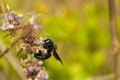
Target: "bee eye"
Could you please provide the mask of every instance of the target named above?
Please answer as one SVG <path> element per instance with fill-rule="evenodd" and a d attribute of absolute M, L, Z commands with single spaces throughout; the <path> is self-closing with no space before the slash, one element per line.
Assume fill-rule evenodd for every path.
<path fill-rule="evenodd" d="M 47 40 L 46 43 L 49 43 L 50 41 L 51 40 Z"/>
<path fill-rule="evenodd" d="M 47 44 L 51 42 L 51 40 L 50 39 L 46 39 L 44 42 L 46 43 L 44 44 Z"/>

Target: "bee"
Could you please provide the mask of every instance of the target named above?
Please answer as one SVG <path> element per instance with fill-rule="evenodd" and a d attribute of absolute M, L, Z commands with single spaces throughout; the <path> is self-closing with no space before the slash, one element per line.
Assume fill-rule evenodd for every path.
<path fill-rule="evenodd" d="M 47 50 L 46 52 L 48 53 L 43 53 L 43 51 L 39 50 L 38 52 L 34 54 L 34 57 L 37 59 L 45 60 L 51 57 L 51 53 L 53 53 L 53 56 L 62 63 L 60 64 L 64 64 L 63 63 L 57 52 L 56 53 L 57 47 L 55 43 L 54 45 L 54 42 L 50 39 L 46 39 L 45 41 L 44 39 L 43 48 Z"/>

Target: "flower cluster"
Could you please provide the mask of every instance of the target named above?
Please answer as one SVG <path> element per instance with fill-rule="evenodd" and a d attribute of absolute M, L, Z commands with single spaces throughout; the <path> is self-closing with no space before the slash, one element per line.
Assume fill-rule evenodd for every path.
<path fill-rule="evenodd" d="M 25 50 L 26 50 L 27 53 L 36 53 L 40 50 L 44 52 L 42 53 L 47 53 L 47 50 L 43 48 L 44 40 L 44 38 L 42 37 L 39 38 L 35 33 L 36 31 L 37 30 L 33 28 L 35 27 L 29 23 L 27 24 L 25 24 L 22 28 L 22 33 L 20 38 L 21 42 L 21 48 Z"/>
<path fill-rule="evenodd" d="M 35 59 L 34 57 L 34 53 L 40 52 L 39 51 L 39 50 L 43 52 L 43 53 L 47 53 L 47 50 L 43 48 L 44 40 L 43 42 L 44 38 L 42 37 L 38 38 L 40 37 L 36 35 L 37 28 L 38 29 L 42 29 L 43 27 L 44 26 L 35 23 L 35 18 L 38 16 L 40 15 L 38 14 L 39 15 L 35 15 L 30 18 L 30 22 L 28 23 L 23 24 L 23 26 L 21 27 L 18 27 L 19 24 L 21 26 L 19 20 L 23 18 L 23 15 L 22 14 L 18 14 L 14 11 L 11 11 L 11 12 L 3 14 L 0 14 L 6 18 L 4 20 L 3 18 L 3 23 L 1 27 L 0 28 L 4 31 L 10 31 L 10 33 L 13 33 L 20 28 L 21 31 L 19 32 L 21 32 L 19 37 L 20 45 L 20 50 L 25 50 L 26 54 L 25 58 L 26 57 L 24 60 L 22 56 L 19 56 L 20 63 L 23 67 L 23 70 L 27 79 L 30 80 L 48 80 L 49 76 L 47 72 L 45 71 L 45 67 L 43 67 L 43 61 Z M 27 56 L 31 55 L 31 57 L 30 58 Z"/>
<path fill-rule="evenodd" d="M 40 25 L 37 25 L 37 24 L 33 22 L 31 24 L 31 20 L 30 18 L 30 23 L 24 24 L 22 28 L 22 32 L 20 37 L 21 45 L 21 49 L 25 50 L 27 54 L 28 55 L 32 55 L 32 56 L 29 61 L 27 56 L 25 60 L 22 61 L 26 64 L 27 62 L 27 66 L 24 67 L 24 72 L 28 80 L 48 80 L 49 77 L 47 72 L 46 72 L 44 67 L 42 66 L 43 62 L 39 60 L 36 60 L 34 57 L 34 53 L 38 53 L 39 50 L 43 51 L 43 53 L 47 53 L 47 50 L 42 48 L 44 47 L 42 46 L 44 43 L 43 39 L 44 40 L 43 36 L 42 38 L 41 36 L 39 40 L 39 38 L 36 34 L 37 27 L 39 28 L 44 28 L 42 27 L 38 27 Z"/>
<path fill-rule="evenodd" d="M 2 14 L 1 15 L 6 17 L 7 18 L 6 22 L 4 19 L 3 22 L 3 23 L 1 27 L 0 28 L 3 30 L 9 30 L 13 29 L 14 30 L 18 29 L 17 26 L 17 25 L 21 24 L 18 22 L 20 21 L 18 20 L 23 18 L 23 14 L 18 14 L 14 11 L 11 11 L 11 12 L 4 14 L 6 15 Z"/>
<path fill-rule="evenodd" d="M 44 67 L 43 66 L 43 62 L 42 61 L 38 61 L 34 59 L 28 60 L 30 59 L 26 59 L 21 61 L 24 63 L 24 70 L 25 76 L 26 76 L 28 80 L 48 80 L 49 76 L 47 72 L 46 72 Z"/>

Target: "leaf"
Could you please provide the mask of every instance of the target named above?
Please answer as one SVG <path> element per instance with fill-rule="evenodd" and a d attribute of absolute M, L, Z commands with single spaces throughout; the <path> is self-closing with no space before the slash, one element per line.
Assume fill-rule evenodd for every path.
<path fill-rule="evenodd" d="M 17 53 L 17 57 L 19 58 L 21 53 L 23 49 L 21 48 Z"/>
<path fill-rule="evenodd" d="M 3 38 L 3 39 L 10 35 L 11 34 L 6 34 Z"/>
<path fill-rule="evenodd" d="M 33 56 L 32 53 L 29 53 L 27 56 L 29 60 L 31 60 Z"/>
<path fill-rule="evenodd" d="M 20 62 L 20 66 L 21 65 L 24 67 L 28 66 L 27 65 L 22 59 Z"/>

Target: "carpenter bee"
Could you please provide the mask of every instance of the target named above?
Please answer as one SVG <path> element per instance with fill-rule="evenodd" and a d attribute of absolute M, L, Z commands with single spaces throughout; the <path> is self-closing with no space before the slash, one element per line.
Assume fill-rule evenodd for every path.
<path fill-rule="evenodd" d="M 55 45 L 54 43 L 51 39 L 47 39 L 45 40 L 44 41 L 43 48 L 47 50 L 47 53 L 44 53 L 40 50 L 36 53 L 34 55 L 35 58 L 43 60 L 47 59 L 51 57 L 51 52 L 52 52 L 55 58 L 61 62 L 61 64 L 63 64 L 62 61 L 56 51 L 57 49 L 56 43 Z"/>

